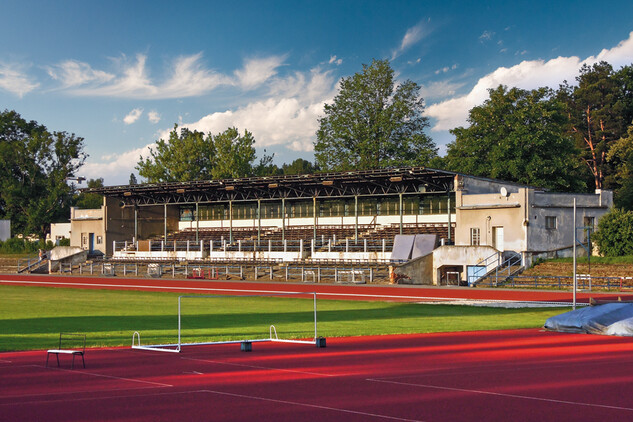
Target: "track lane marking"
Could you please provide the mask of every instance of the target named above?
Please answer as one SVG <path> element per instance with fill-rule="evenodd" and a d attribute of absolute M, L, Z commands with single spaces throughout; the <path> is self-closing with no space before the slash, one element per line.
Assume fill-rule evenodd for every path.
<path fill-rule="evenodd" d="M 205 359 L 195 358 L 188 358 L 182 357 L 181 359 L 185 360 L 196 361 L 221 365 L 225 365 L 257 369 L 278 371 L 283 372 L 296 373 L 300 374 L 313 375 L 325 377 L 332 377 L 345 376 L 346 374 L 338 375 L 340 374 L 328 374 L 295 370 L 254 365 L 241 364 L 229 362 L 225 362 Z"/>
<path fill-rule="evenodd" d="M 548 402 L 555 403 L 600 408 L 616 410 L 633 411 L 633 408 L 622 407 L 618 406 L 596 404 L 562 400 L 512 394 L 480 390 L 458 388 L 454 387 L 448 387 L 395 381 L 389 380 L 367 378 L 367 381 L 414 387 L 418 387 L 441 390 L 461 392 L 473 394 L 477 394 L 488 395 L 528 400 Z"/>
<path fill-rule="evenodd" d="M 209 393 L 253 400 L 257 400 L 283 404 L 299 406 L 332 411 L 352 414 L 383 419 L 407 422 L 425 422 L 417 419 L 410 419 L 378 414 L 352 410 L 319 405 L 277 399 L 273 399 L 264 397 L 247 395 L 210 390 L 201 390 Z"/>

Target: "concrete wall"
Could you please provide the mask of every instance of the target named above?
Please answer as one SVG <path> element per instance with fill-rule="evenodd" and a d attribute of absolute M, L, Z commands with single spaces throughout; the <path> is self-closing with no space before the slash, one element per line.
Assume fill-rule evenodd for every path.
<path fill-rule="evenodd" d="M 406 263 L 398 266 L 394 270 L 397 275 L 403 275 L 407 277 L 399 279 L 398 284 L 420 284 L 429 285 L 434 284 L 433 279 L 433 253 L 413 259 Z"/>
<path fill-rule="evenodd" d="M 440 279 L 439 274 L 441 267 L 446 266 L 462 266 L 462 279 L 465 279 L 467 272 L 467 266 L 477 264 L 498 252 L 497 250 L 489 246 L 463 246 L 451 245 L 449 246 L 441 246 L 433 251 L 433 284 L 438 284 Z"/>
<path fill-rule="evenodd" d="M 71 223 L 51 223 L 51 230 L 47 240 L 49 240 L 56 244 L 57 244 L 57 241 L 63 238 L 70 239 Z"/>
<path fill-rule="evenodd" d="M 81 209 L 73 207 L 71 213 L 70 245 L 74 247 L 78 247 L 88 251 L 91 245 L 89 244 L 91 236 L 93 240 L 93 252 L 105 254 L 107 245 L 106 240 L 104 222 L 104 208 L 94 209 Z"/>

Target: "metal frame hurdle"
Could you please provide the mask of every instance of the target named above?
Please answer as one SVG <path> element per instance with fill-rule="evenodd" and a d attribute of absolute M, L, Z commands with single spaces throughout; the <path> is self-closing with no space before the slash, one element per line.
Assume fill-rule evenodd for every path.
<path fill-rule="evenodd" d="M 84 359 L 86 344 L 86 334 L 72 333 L 60 333 L 59 340 L 59 345 L 58 349 L 49 349 L 47 352 L 46 367 L 48 367 L 48 363 L 50 354 L 55 354 L 57 359 L 57 366 L 60 367 L 59 354 L 67 354 L 72 355 L 72 360 L 71 369 L 74 369 L 74 364 L 75 356 L 81 356 L 84 369 L 85 367 L 85 359 Z M 63 340 L 66 340 L 66 346 L 68 341 L 75 343 L 82 343 L 81 347 L 73 348 L 75 349 L 66 348 L 62 348 L 63 344 Z"/>
<path fill-rule="evenodd" d="M 180 353 L 183 346 L 215 345 L 226 344 L 241 344 L 241 351 L 252 351 L 252 343 L 263 342 L 269 342 L 292 343 L 314 345 L 318 348 L 322 348 L 326 347 L 326 338 L 318 336 L 317 325 L 317 307 L 316 300 L 317 296 L 316 292 L 292 292 L 287 293 L 248 295 L 183 295 L 178 297 L 178 342 L 170 344 L 159 344 L 141 345 L 141 339 L 140 332 L 136 331 L 133 333 L 132 344 L 132 349 Z M 314 337 L 308 340 L 290 339 L 278 338 L 276 327 L 270 324 L 268 337 L 262 338 L 254 338 L 234 340 L 227 340 L 203 342 L 183 343 L 181 335 L 182 329 L 182 298 L 212 298 L 216 299 L 223 298 L 233 298 L 238 297 L 242 298 L 255 297 L 272 297 L 300 296 L 312 295 L 313 301 L 314 329 Z"/>

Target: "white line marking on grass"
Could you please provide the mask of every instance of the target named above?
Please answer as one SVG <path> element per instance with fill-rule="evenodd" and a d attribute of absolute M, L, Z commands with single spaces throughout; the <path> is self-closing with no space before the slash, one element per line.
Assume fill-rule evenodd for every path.
<path fill-rule="evenodd" d="M 388 380 L 374 379 L 367 379 L 367 381 L 387 383 L 397 385 L 417 387 L 441 390 L 462 392 L 466 393 L 488 395 L 520 399 L 555 403 L 562 404 L 574 405 L 609 409 L 618 410 L 633 411 L 633 408 L 588 403 L 572 401 L 552 399 L 537 397 L 512 394 L 480 390 L 467 389 L 423 384 L 402 382 Z"/>
<path fill-rule="evenodd" d="M 408 419 L 385 415 L 364 412 L 326 406 L 283 400 L 247 395 L 224 392 L 209 390 L 202 390 L 209 393 L 254 400 L 266 401 L 276 403 L 306 407 L 352 414 L 383 419 L 413 422 L 424 422 L 416 419 Z"/>
<path fill-rule="evenodd" d="M 234 366 L 257 369 L 267 370 L 271 370 L 283 372 L 296 373 L 300 374 L 313 375 L 325 377 L 336 377 L 341 375 L 335 374 L 328 374 L 303 371 L 288 369 L 269 367 L 263 366 L 242 364 L 229 362 L 225 362 L 205 359 L 195 358 L 187 358 L 183 357 L 180 359 L 187 360 L 196 361 L 215 364 L 224 365 Z"/>

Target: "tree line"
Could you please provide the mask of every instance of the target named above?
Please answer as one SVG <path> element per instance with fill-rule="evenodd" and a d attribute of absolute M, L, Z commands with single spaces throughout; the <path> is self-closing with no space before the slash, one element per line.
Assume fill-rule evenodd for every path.
<path fill-rule="evenodd" d="M 615 69 L 605 62 L 582 66 L 574 84 L 563 81 L 557 89 L 543 87 L 529 90 L 502 85 L 490 90 L 487 100 L 469 111 L 467 126 L 452 129 L 455 140 L 448 143 L 445 156 L 439 156 L 437 146 L 428 134 L 429 120 L 425 115 L 421 86 L 410 80 L 398 81 L 388 60 L 374 60 L 357 73 L 341 80 L 339 91 L 331 103 L 325 104 L 314 143 L 315 162 L 300 159 L 278 167 L 266 153 L 257 161 L 254 135 L 246 129 L 231 127 L 217 134 L 204 133 L 175 125 L 167 140 L 159 139 L 146 158 L 140 157 L 136 169 L 144 183 L 214 179 L 337 171 L 362 170 L 403 166 L 426 166 L 479 176 L 494 178 L 565 192 L 588 192 L 598 189 L 614 189 L 616 206 L 633 211 L 633 65 Z M 0 116 L 0 218 L 11 218 L 15 232 L 45 235 L 47 223 L 67 218 L 69 205 L 92 206 L 101 200 L 88 194 L 77 195 L 74 185 L 66 183 L 84 163 L 83 138 L 64 132 L 50 132 L 42 125 L 24 120 L 14 111 L 5 110 Z M 89 181 L 88 187 L 102 186 L 103 179 Z M 130 184 L 137 184 L 136 175 L 130 174 Z"/>

